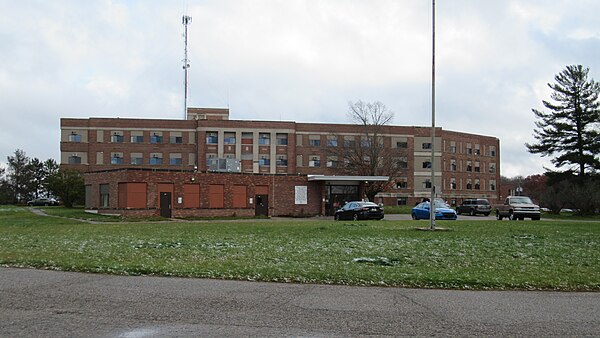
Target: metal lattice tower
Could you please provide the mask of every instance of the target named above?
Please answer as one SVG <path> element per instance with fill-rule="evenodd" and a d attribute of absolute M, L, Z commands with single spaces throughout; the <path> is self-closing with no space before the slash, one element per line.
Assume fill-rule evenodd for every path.
<path fill-rule="evenodd" d="M 191 16 L 184 15 L 182 18 L 182 23 L 184 26 L 184 59 L 182 60 L 184 64 L 183 66 L 184 72 L 184 119 L 187 119 L 187 111 L 188 89 L 188 70 L 190 67 L 190 62 L 188 58 L 188 26 L 193 21 Z"/>

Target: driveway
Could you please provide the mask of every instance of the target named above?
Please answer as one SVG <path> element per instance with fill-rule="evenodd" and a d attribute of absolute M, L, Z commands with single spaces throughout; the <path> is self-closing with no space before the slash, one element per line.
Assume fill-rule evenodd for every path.
<path fill-rule="evenodd" d="M 507 291 L 465 291 L 291 284 L 176 278 L 115 276 L 26 269 L 0 268 L 0 337 L 59 337 L 169 337 L 192 336 L 214 337 L 233 336 L 277 337 L 286 336 L 332 337 L 401 336 L 597 336 L 600 331 L 600 293 L 574 293 Z"/>

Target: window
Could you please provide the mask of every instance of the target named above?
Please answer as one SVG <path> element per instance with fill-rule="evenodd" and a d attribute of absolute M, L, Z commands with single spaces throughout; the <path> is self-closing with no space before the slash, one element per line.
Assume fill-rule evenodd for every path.
<path fill-rule="evenodd" d="M 490 189 L 491 191 L 495 191 L 496 189 L 496 185 L 495 180 L 490 180 Z"/>
<path fill-rule="evenodd" d="M 68 142 L 81 142 L 81 135 L 74 132 L 72 132 L 69 136 L 68 140 L 70 141 Z"/>
<path fill-rule="evenodd" d="M 449 151 L 451 153 L 456 153 L 457 149 L 455 140 L 450 142 Z"/>
<path fill-rule="evenodd" d="M 371 140 L 367 139 L 361 139 L 360 144 L 361 147 L 364 148 L 370 148 L 372 144 Z"/>
<path fill-rule="evenodd" d="M 479 148 L 475 148 L 474 153 L 476 155 L 480 155 L 481 153 Z"/>
<path fill-rule="evenodd" d="M 70 156 L 69 155 L 68 162 L 70 164 L 80 164 L 82 163 L 81 158 L 78 154 L 74 154 Z"/>
<path fill-rule="evenodd" d="M 149 164 L 152 165 L 162 165 L 163 163 L 162 154 L 158 153 L 153 153 L 152 155 L 151 153 Z"/>
<path fill-rule="evenodd" d="M 396 181 L 396 189 L 404 189 L 408 188 L 407 180 L 405 179 L 401 179 L 398 181 Z"/>
<path fill-rule="evenodd" d="M 270 134 L 268 133 L 259 133 L 259 145 L 270 145 Z"/>
<path fill-rule="evenodd" d="M 142 165 L 143 163 L 143 155 L 140 153 L 132 153 L 130 154 L 131 160 L 131 164 L 134 165 Z"/>
<path fill-rule="evenodd" d="M 451 190 L 455 190 L 456 188 L 456 180 L 455 178 L 451 178 L 450 184 L 450 188 Z"/>
<path fill-rule="evenodd" d="M 101 184 L 99 185 L 100 197 L 100 207 L 105 207 L 103 208 L 109 207 L 109 184 Z"/>
<path fill-rule="evenodd" d="M 496 164 L 494 163 L 490 163 L 489 168 L 489 172 L 491 173 L 495 173 L 496 171 Z"/>
<path fill-rule="evenodd" d="M 173 153 L 169 154 L 169 165 L 182 165 L 182 157 L 180 153 Z"/>
<path fill-rule="evenodd" d="M 121 132 L 115 132 L 111 135 L 110 140 L 110 142 L 117 143 L 123 143 L 124 138 L 123 137 L 123 133 Z"/>
<path fill-rule="evenodd" d="M 427 142 L 423 142 L 425 143 L 422 143 L 422 149 L 432 149 L 432 144 Z"/>
<path fill-rule="evenodd" d="M 472 190 L 472 184 L 471 179 L 469 179 L 467 180 L 466 189 L 468 190 Z"/>
<path fill-rule="evenodd" d="M 479 179 L 475 179 L 475 183 L 474 186 L 475 190 L 480 190 L 480 183 Z"/>
<path fill-rule="evenodd" d="M 296 164 L 297 167 L 302 167 L 303 165 L 303 155 L 297 155 Z"/>
<path fill-rule="evenodd" d="M 321 145 L 320 135 L 309 135 L 309 145 L 315 147 L 320 147 Z"/>
<path fill-rule="evenodd" d="M 288 144 L 288 134 L 282 133 L 277 133 L 276 136 L 276 141 L 278 146 L 287 146 Z"/>
<path fill-rule="evenodd" d="M 162 143 L 163 141 L 163 137 L 161 133 L 153 133 L 150 138 L 150 143 L 157 144 Z"/>
<path fill-rule="evenodd" d="M 206 143 L 209 144 L 218 144 L 218 133 L 216 132 L 207 132 L 206 135 Z"/>
<path fill-rule="evenodd" d="M 450 170 L 453 171 L 457 171 L 457 164 L 455 159 L 451 159 L 451 165 Z"/>
<path fill-rule="evenodd" d="M 278 166 L 287 166 L 288 164 L 287 155 L 277 155 L 277 159 L 276 164 Z"/>
<path fill-rule="evenodd" d="M 344 136 L 344 147 L 355 148 L 356 146 L 356 142 L 354 136 Z"/>
<path fill-rule="evenodd" d="M 422 168 L 431 168 L 431 162 L 429 161 L 424 161 L 422 164 Z"/>
<path fill-rule="evenodd" d="M 141 135 L 132 135 L 130 139 L 131 139 L 130 143 L 142 143 L 144 142 L 144 138 L 143 135 L 139 134 Z"/>
<path fill-rule="evenodd" d="M 311 156 L 309 162 L 309 167 L 320 167 L 320 157 L 318 156 Z"/>
<path fill-rule="evenodd" d="M 495 157 L 496 155 L 496 150 L 495 146 L 490 146 L 490 156 Z"/>
<path fill-rule="evenodd" d="M 111 153 L 111 164 L 116 165 L 120 165 L 124 163 L 123 158 L 123 153 L 117 152 L 115 153 Z"/>
<path fill-rule="evenodd" d="M 475 172 L 479 173 L 480 171 L 480 164 L 479 162 L 475 162 L 474 171 Z"/>
<path fill-rule="evenodd" d="M 471 161 L 467 161 L 466 171 L 468 172 L 472 172 L 472 166 Z"/>
<path fill-rule="evenodd" d="M 326 166 L 329 168 L 334 168 L 338 167 L 338 163 L 337 156 L 328 156 Z"/>
<path fill-rule="evenodd" d="M 431 189 L 432 185 L 431 181 L 430 179 L 426 179 L 423 183 L 423 188 L 426 189 Z"/>
<path fill-rule="evenodd" d="M 336 147 L 338 146 L 338 142 L 337 137 L 333 136 L 328 136 L 327 141 L 327 146 L 330 147 Z"/>
<path fill-rule="evenodd" d="M 236 136 L 235 132 L 225 132 L 224 134 L 224 138 L 223 143 L 226 144 L 233 145 L 231 144 L 236 144 Z"/>
<path fill-rule="evenodd" d="M 262 157 L 259 160 L 259 166 L 269 166 L 270 164 L 270 156 L 268 155 L 259 155 Z"/>
<path fill-rule="evenodd" d="M 404 141 L 398 141 L 400 142 L 396 142 L 396 147 L 399 148 L 407 148 L 408 146 L 408 142 Z"/>
<path fill-rule="evenodd" d="M 402 205 L 406 205 L 407 203 L 407 198 L 403 197 L 399 198 L 397 198 L 397 204 L 398 206 Z"/>
<path fill-rule="evenodd" d="M 397 158 L 396 165 L 397 163 L 397 168 L 402 169 L 408 169 L 408 161 L 406 157 L 402 157 L 398 159 Z"/>
<path fill-rule="evenodd" d="M 183 138 L 181 135 L 181 133 L 173 133 L 173 132 L 170 134 L 169 141 L 172 144 L 182 144 L 183 142 Z"/>

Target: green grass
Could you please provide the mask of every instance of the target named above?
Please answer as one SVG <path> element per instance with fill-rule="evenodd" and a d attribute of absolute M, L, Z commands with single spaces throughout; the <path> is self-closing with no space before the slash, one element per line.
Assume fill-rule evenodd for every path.
<path fill-rule="evenodd" d="M 154 275 L 311 283 L 476 289 L 600 290 L 600 222 L 530 221 L 519 222 L 473 221 L 438 222 L 438 226 L 452 228 L 446 232 L 417 231 L 414 227 L 427 225 L 426 221 L 376 221 L 344 222 L 301 220 L 272 221 L 268 220 L 152 223 L 148 222 L 129 223 L 115 222 L 92 224 L 61 218 L 36 216 L 26 208 L 2 207 L 0 211 L 0 265 L 19 266 L 128 275 Z"/>
<path fill-rule="evenodd" d="M 412 209 L 414 206 L 405 205 L 402 205 L 398 206 L 384 206 L 384 210 L 385 214 L 411 214 Z"/>

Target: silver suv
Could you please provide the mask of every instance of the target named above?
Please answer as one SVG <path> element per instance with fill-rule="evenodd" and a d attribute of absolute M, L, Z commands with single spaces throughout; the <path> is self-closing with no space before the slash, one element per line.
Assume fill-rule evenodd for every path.
<path fill-rule="evenodd" d="M 486 199 L 465 199 L 456 209 L 457 214 L 468 214 L 472 216 L 478 214 L 482 214 L 488 216 L 491 212 L 491 207 L 489 201 Z"/>

